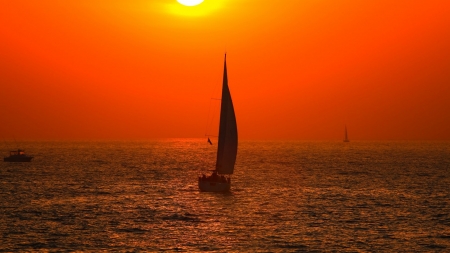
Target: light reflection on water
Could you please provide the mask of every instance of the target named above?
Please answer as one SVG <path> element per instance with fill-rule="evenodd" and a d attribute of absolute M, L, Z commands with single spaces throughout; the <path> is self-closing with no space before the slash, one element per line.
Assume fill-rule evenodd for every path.
<path fill-rule="evenodd" d="M 3 163 L 0 167 L 0 251 L 31 251 L 42 250 L 61 251 L 137 250 L 150 251 L 285 251 L 289 252 L 358 251 L 450 251 L 450 143 L 416 142 L 278 142 L 244 141 L 240 143 L 235 174 L 232 179 L 232 192 L 224 194 L 198 192 L 196 176 L 214 167 L 216 150 L 203 140 L 193 139 L 172 139 L 168 140 L 141 142 L 35 142 L 26 144 L 26 150 L 33 153 L 36 159 L 32 163 L 17 164 Z"/>

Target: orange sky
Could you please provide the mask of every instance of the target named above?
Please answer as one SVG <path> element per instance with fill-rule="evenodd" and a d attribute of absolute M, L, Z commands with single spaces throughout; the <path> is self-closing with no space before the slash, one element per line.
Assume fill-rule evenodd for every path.
<path fill-rule="evenodd" d="M 222 82 L 223 56 L 227 52 L 228 76 L 238 123 L 239 138 L 247 139 L 342 140 L 345 123 L 351 140 L 450 140 L 450 1 L 383 0 L 371 1 L 349 0 L 298 0 L 276 1 L 242 0 L 207 0 L 197 7 L 183 7 L 174 0 L 67 0 L 17 0 L 11 1 L 1 0 L 0 5 L 0 138 L 25 140 L 32 139 L 143 139 L 173 137 L 204 137 L 211 97 L 216 97 Z"/>

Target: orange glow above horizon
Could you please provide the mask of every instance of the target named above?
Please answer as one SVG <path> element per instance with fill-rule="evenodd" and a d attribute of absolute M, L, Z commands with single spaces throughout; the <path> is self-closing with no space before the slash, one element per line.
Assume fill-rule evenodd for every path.
<path fill-rule="evenodd" d="M 228 78 L 236 112 L 240 139 L 276 139 L 339 140 L 343 138 L 344 124 L 348 127 L 350 139 L 450 140 L 450 70 L 450 14 L 450 2 L 442 0 L 420 1 L 334 1 L 330 0 L 277 2 L 270 1 L 232 0 L 205 1 L 197 6 L 183 6 L 175 0 L 97 1 L 18 0 L 0 4 L 0 80 L 1 138 L 40 139 L 130 139 L 180 137 L 203 137 L 211 98 L 218 97 L 222 80 L 223 54 L 227 52 Z"/>

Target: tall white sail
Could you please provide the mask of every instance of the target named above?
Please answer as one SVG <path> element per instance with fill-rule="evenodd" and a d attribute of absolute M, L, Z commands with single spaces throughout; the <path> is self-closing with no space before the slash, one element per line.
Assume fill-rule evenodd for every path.
<path fill-rule="evenodd" d="M 216 166 L 216 171 L 220 174 L 233 174 L 236 159 L 238 143 L 237 125 L 236 120 L 234 109 L 228 84 L 226 61 L 226 54 L 225 56 L 224 67 L 223 82 L 221 104 L 220 120 L 219 133 L 218 146 Z"/>

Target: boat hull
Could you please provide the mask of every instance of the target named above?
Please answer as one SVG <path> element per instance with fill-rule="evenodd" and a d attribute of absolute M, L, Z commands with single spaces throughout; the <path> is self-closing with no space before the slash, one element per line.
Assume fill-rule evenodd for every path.
<path fill-rule="evenodd" d="M 230 190 L 231 183 L 229 182 L 217 182 L 206 180 L 202 180 L 200 177 L 198 183 L 198 184 L 200 191 L 207 192 L 226 192 Z"/>
<path fill-rule="evenodd" d="M 25 156 L 12 156 L 10 157 L 4 157 L 4 162 L 31 162 L 31 161 L 33 157 Z"/>

